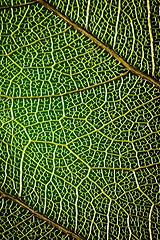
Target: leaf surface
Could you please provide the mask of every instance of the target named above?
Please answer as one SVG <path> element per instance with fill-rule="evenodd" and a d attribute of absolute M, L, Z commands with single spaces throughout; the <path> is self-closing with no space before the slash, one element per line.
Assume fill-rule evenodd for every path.
<path fill-rule="evenodd" d="M 61 0 L 47 0 L 63 13 L 75 22 L 86 28 L 102 41 L 112 47 L 115 51 L 132 65 L 140 69 L 153 76 L 160 77 L 160 64 L 159 55 L 160 43 L 159 24 L 159 1 L 155 0 L 133 0 L 121 0 L 103 1 L 85 0 L 81 1 L 79 0 L 75 1 Z"/>
<path fill-rule="evenodd" d="M 125 66 L 103 49 L 98 46 L 91 40 L 40 4 L 36 3 L 27 6 L 24 1 L 14 1 L 9 3 L 4 1 L 2 7 L 12 5 L 24 4 L 24 6 L 6 9 L 0 9 L 2 26 L 1 31 L 0 61 L 1 67 L 1 112 L 1 172 L 0 181 L 2 191 L 19 199 L 36 212 L 46 216 L 54 222 L 85 239 L 118 239 L 123 240 L 136 239 L 151 240 L 159 238 L 158 216 L 159 198 L 159 159 L 160 153 L 159 130 L 160 101 L 159 90 L 149 82 L 128 71 Z M 122 1 L 120 10 L 118 2 L 112 3 L 76 1 L 69 2 L 61 1 L 57 2 L 51 1 L 57 8 L 75 22 L 91 31 L 95 36 L 112 47 L 119 54 L 131 64 L 150 75 L 159 76 L 157 60 L 154 67 L 148 25 L 143 24 L 147 21 L 148 1 L 143 12 L 139 2 L 131 2 L 135 7 L 131 8 L 130 3 Z M 14 203 L 9 199 L 2 198 L 1 210 L 3 218 L 1 231 L 2 239 L 12 239 L 18 230 L 19 239 L 73 239 L 70 235 L 66 235 L 30 213 L 19 204 Z M 155 25 L 152 29 L 154 38 L 158 40 L 158 32 Z M 152 6 L 154 1 L 151 1 L 150 6 L 153 15 L 157 8 Z M 154 46 L 154 60 L 157 56 L 159 50 Z M 135 27 L 134 30 L 135 35 L 133 39 L 132 23 Z M 86 16 L 88 16 L 88 21 L 86 26 Z M 89 4 L 89 16 L 87 14 Z"/>

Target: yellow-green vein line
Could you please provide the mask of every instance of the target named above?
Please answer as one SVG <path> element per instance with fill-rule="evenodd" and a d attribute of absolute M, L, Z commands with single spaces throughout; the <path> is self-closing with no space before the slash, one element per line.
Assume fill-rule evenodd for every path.
<path fill-rule="evenodd" d="M 4 198 L 9 199 L 21 206 L 21 207 L 25 209 L 31 213 L 35 216 L 51 225 L 59 230 L 64 232 L 65 234 L 69 235 L 78 240 L 84 240 L 83 238 L 79 236 L 75 233 L 69 230 L 55 222 L 42 214 L 32 208 L 19 199 L 13 196 L 12 196 L 1 190 L 0 191 L 1 197 Z"/>
<path fill-rule="evenodd" d="M 60 94 L 55 94 L 40 96 L 34 96 L 18 97 L 13 97 L 5 95 L 0 95 L 0 97 L 5 97 L 11 99 L 39 99 L 49 97 L 60 97 L 74 93 L 79 92 L 80 92 L 91 89 L 95 87 L 97 87 L 103 85 L 107 83 L 118 79 L 128 74 L 129 72 L 129 70 L 124 73 L 111 79 L 107 80 L 104 82 L 99 83 L 91 86 L 80 89 L 72 90 L 74 91 L 67 92 Z"/>
<path fill-rule="evenodd" d="M 53 12 L 58 16 L 65 21 L 71 26 L 75 29 L 79 31 L 90 39 L 94 42 L 99 46 L 105 50 L 109 53 L 125 66 L 128 70 L 132 72 L 147 80 L 153 84 L 157 87 L 160 88 L 160 83 L 154 78 L 143 72 L 131 65 L 118 54 L 112 49 L 107 45 L 101 41 L 91 33 L 87 30 L 84 28 L 83 28 L 76 23 L 71 20 L 65 15 L 63 14 L 58 10 L 54 7 L 43 0 L 37 0 L 40 4 L 44 6 L 48 9 Z"/>

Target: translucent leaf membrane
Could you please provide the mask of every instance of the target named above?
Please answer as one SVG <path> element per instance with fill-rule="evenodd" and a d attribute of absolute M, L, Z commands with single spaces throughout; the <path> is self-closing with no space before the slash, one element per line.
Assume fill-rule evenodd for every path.
<path fill-rule="evenodd" d="M 31 213 L 9 200 L 2 199 L 0 205 L 0 212 L 1 216 L 0 223 L 0 233 L 1 239 L 11 240 L 14 239 L 24 239 L 28 240 L 32 239 L 37 240 L 44 239 L 42 240 L 49 239 L 60 240 L 58 239 L 67 240 L 71 240 L 75 239 L 54 228 L 42 220 L 37 218 L 31 214 Z"/>
<path fill-rule="evenodd" d="M 13 9 L 8 11 L 4 10 L 1 19 L 3 23 L 1 42 L 1 75 L 0 79 L 2 83 L 3 87 L 1 94 L 5 94 L 13 97 L 26 96 L 39 96 L 55 94 L 60 94 L 78 89 L 85 88 L 100 83 L 118 76 L 127 70 L 116 60 L 86 37 L 73 29 L 69 29 L 69 27 L 65 22 L 54 15 L 48 10 L 38 5 L 31 6 Z"/>
<path fill-rule="evenodd" d="M 159 51 L 160 47 L 160 33 L 159 20 L 160 16 L 159 9 L 159 0 L 112 0 L 97 0 L 99 1 L 91 0 L 75 0 L 71 1 L 65 0 L 49 0 L 47 1 L 53 5 L 75 22 L 88 30 L 105 43 L 112 47 L 114 50 L 132 65 L 149 74 L 156 77 L 160 77 Z"/>
<path fill-rule="evenodd" d="M 7 193 L 17 197 L 33 208 L 64 227 L 69 229 L 88 240 L 93 239 L 103 240 L 122 239 L 126 240 L 133 239 L 159 239 L 157 226 L 158 220 L 158 183 L 160 146 L 159 139 L 159 115 L 160 97 L 157 89 L 149 83 L 130 73 L 116 60 L 74 29 L 69 28 L 69 26 L 59 18 L 38 4 L 1 11 L 1 19 L 3 26 L 1 33 L 1 108 L 0 112 L 1 120 L 1 172 L 0 176 L 1 188 Z M 3 200 L 2 211 L 9 217 L 14 215 L 14 211 L 26 212 L 10 202 L 4 208 L 5 201 Z M 40 239 L 52 228 L 38 219 L 34 226 L 40 225 L 37 238 L 35 233 L 35 239 Z M 63 239 L 59 232 L 54 229 L 48 239 Z M 2 231 L 14 225 L 14 221 L 3 220 L 8 223 L 3 227 Z M 16 221 L 23 221 L 25 213 L 20 216 L 20 212 Z M 15 234 L 12 229 L 11 236 Z"/>

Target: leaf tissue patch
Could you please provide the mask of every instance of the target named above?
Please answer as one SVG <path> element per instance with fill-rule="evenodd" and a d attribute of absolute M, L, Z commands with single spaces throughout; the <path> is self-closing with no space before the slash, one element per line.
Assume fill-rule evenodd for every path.
<path fill-rule="evenodd" d="M 160 85 L 160 21 L 159 0 L 153 0 L 45 0 L 30 1 L 26 0 L 0 0 L 0 151 L 0 240 L 11 240 L 15 239 L 30 240 L 50 239 L 57 240 L 156 240 L 160 240 L 160 223 L 159 219 L 160 205 L 159 187 L 160 183 Z"/>

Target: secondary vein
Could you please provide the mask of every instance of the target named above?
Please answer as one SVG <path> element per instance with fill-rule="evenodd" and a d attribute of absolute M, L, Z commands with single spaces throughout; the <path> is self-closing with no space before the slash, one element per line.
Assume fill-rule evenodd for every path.
<path fill-rule="evenodd" d="M 25 209 L 40 219 L 41 219 L 54 227 L 55 227 L 61 231 L 62 231 L 66 234 L 69 235 L 78 240 L 83 240 L 85 239 L 79 236 L 73 232 L 67 229 L 55 222 L 45 216 L 32 208 L 20 200 L 20 199 L 8 194 L 5 192 L 1 190 L 0 189 L 1 198 L 6 198 L 11 200 L 19 205 L 23 208 Z"/>
<path fill-rule="evenodd" d="M 118 54 L 111 48 L 100 40 L 87 30 L 84 28 L 83 28 L 76 23 L 71 20 L 57 9 L 53 6 L 43 0 L 37 0 L 38 2 L 39 3 L 54 13 L 69 24 L 71 26 L 75 29 L 79 31 L 90 39 L 94 42 L 99 46 L 105 50 L 109 53 L 125 66 L 128 70 L 145 79 L 153 84 L 157 87 L 160 88 L 160 82 L 159 82 L 153 77 L 152 77 L 138 69 L 131 65 Z"/>

